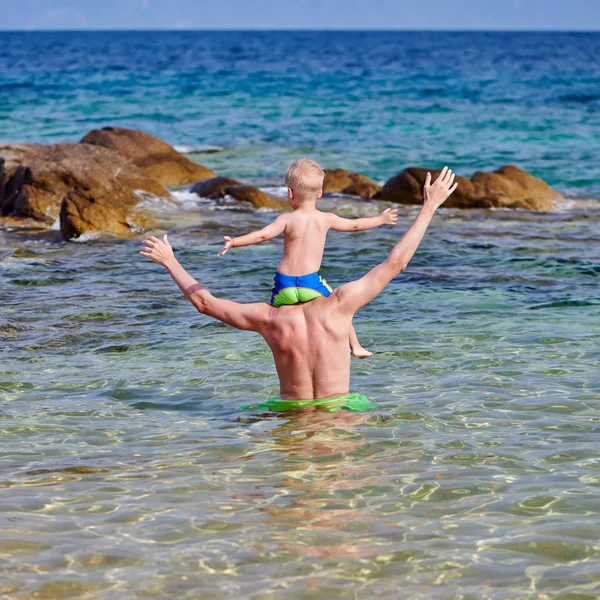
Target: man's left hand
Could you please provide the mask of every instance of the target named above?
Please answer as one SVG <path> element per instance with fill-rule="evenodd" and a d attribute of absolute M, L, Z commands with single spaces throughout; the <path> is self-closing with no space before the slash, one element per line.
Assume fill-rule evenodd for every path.
<path fill-rule="evenodd" d="M 142 247 L 140 253 L 140 255 L 151 259 L 158 264 L 166 267 L 168 262 L 174 259 L 174 254 L 166 234 L 163 237 L 162 241 L 153 236 L 146 238 L 142 243 Z"/>

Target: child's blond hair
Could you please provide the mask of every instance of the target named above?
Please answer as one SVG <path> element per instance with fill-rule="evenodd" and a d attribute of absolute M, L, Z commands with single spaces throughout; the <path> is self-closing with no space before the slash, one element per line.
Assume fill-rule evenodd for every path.
<path fill-rule="evenodd" d="M 316 162 L 309 158 L 298 158 L 291 163 L 286 173 L 285 180 L 286 185 L 291 188 L 300 195 L 320 195 L 322 188 L 325 175 L 324 171 Z"/>

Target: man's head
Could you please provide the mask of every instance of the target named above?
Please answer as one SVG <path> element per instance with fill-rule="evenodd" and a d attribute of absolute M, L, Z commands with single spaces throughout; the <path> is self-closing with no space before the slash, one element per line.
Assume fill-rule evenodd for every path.
<path fill-rule="evenodd" d="M 323 169 L 314 161 L 308 158 L 300 158 L 293 161 L 288 168 L 285 178 L 286 185 L 288 186 L 288 200 L 292 208 L 297 208 L 304 202 L 315 201 L 322 196 L 322 187 L 325 175 Z"/>

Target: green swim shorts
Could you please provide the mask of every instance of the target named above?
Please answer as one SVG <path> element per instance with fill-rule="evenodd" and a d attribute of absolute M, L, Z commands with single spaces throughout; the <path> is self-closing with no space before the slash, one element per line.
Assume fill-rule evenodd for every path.
<path fill-rule="evenodd" d="M 361 411 L 371 409 L 376 407 L 363 395 L 356 393 L 349 393 L 351 394 L 336 398 L 305 400 L 283 400 L 277 397 L 269 398 L 265 403 L 243 406 L 242 410 L 272 410 L 277 412 L 281 412 L 297 410 L 309 407 L 313 407 L 330 412 L 335 412 L 339 410 Z"/>

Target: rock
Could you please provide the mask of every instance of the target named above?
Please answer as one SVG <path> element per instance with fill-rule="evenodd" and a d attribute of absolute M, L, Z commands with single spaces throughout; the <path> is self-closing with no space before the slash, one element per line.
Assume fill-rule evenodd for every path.
<path fill-rule="evenodd" d="M 458 188 L 443 205 L 448 208 L 490 208 L 494 207 L 527 209 L 527 210 L 550 211 L 554 209 L 553 200 L 564 198 L 540 179 L 514 166 L 503 167 L 492 173 L 476 172 L 471 179 L 457 175 Z M 428 169 L 410 167 L 387 181 L 380 192 L 375 197 L 383 200 L 405 204 L 422 204 L 423 198 L 422 191 Z M 439 174 L 440 170 L 431 170 L 433 181 Z"/>
<path fill-rule="evenodd" d="M 350 173 L 343 169 L 325 169 L 325 178 L 323 184 L 323 193 L 342 193 L 359 196 L 365 198 L 371 198 L 382 188 L 377 183 L 365 176 L 359 173 Z"/>
<path fill-rule="evenodd" d="M 357 196 L 367 199 L 373 198 L 381 189 L 381 186 L 365 177 L 363 176 L 366 181 L 356 181 L 349 186 L 343 189 L 342 193 L 350 195 Z"/>
<path fill-rule="evenodd" d="M 48 223 L 32 219 L 25 219 L 8 216 L 0 216 L 0 230 L 22 231 L 41 232 L 47 231 L 51 229 L 51 225 Z"/>
<path fill-rule="evenodd" d="M 375 197 L 386 201 L 412 205 L 413 204 L 423 204 L 423 187 L 428 170 L 423 168 L 412 167 L 405 170 L 387 181 L 381 190 Z M 467 177 L 457 176 L 456 181 L 458 185 L 457 189 L 444 204 L 445 207 L 454 208 L 471 208 L 475 200 L 473 184 Z M 441 171 L 431 170 L 433 181 Z"/>
<path fill-rule="evenodd" d="M 475 194 L 482 206 L 487 207 L 519 208 L 523 209 L 542 211 L 554 211 L 554 200 L 565 198 L 542 180 L 514 166 L 505 166 L 492 173 L 476 172 L 471 179 L 475 189 Z"/>
<path fill-rule="evenodd" d="M 343 169 L 325 169 L 325 176 L 323 184 L 323 193 L 340 193 L 344 189 L 352 185 L 353 181 L 349 172 Z"/>
<path fill-rule="evenodd" d="M 72 189 L 63 200 L 60 213 L 60 228 L 64 239 L 68 241 L 90 232 L 107 233 L 121 237 L 125 237 L 150 227 L 153 223 L 152 219 L 147 214 L 140 211 L 136 211 L 130 206 L 112 202 L 106 198 L 96 198 L 92 192 Z"/>
<path fill-rule="evenodd" d="M 119 127 L 106 127 L 101 129 L 91 131 L 82 138 L 81 143 L 101 146 L 115 150 L 164 186 L 178 186 L 190 184 L 196 181 L 214 177 L 215 173 L 210 169 L 202 165 L 195 163 L 168 144 L 155 136 L 140 131 Z"/>
<path fill-rule="evenodd" d="M 86 144 L 61 143 L 52 145 L 28 144 L 0 144 L 0 213 L 14 217 L 29 218 L 51 223 L 59 216 L 62 200 L 70 190 L 78 189 L 110 204 L 132 206 L 139 201 L 137 190 L 160 196 L 170 196 L 166 189 L 118 153 L 102 147 Z"/>
<path fill-rule="evenodd" d="M 243 185 L 238 181 L 230 178 L 217 176 L 212 178 L 196 182 L 191 188 L 189 192 L 195 193 L 202 197 L 208 197 L 218 193 L 226 187 L 229 186 Z"/>
<path fill-rule="evenodd" d="M 257 208 L 268 208 L 283 211 L 289 209 L 287 201 L 281 199 L 270 195 L 252 186 L 240 185 L 228 186 L 218 192 L 218 196 L 222 197 L 226 195 L 230 196 L 236 200 L 242 202 L 248 202 Z"/>

